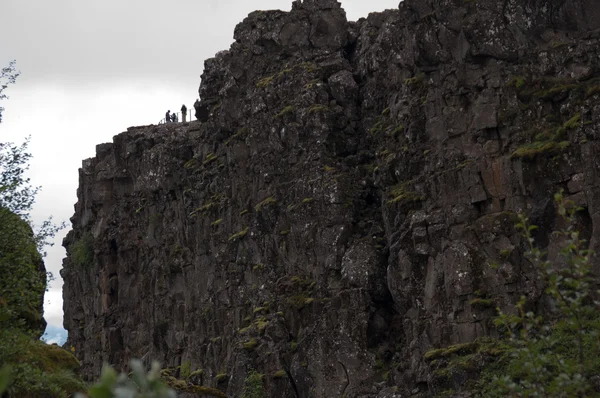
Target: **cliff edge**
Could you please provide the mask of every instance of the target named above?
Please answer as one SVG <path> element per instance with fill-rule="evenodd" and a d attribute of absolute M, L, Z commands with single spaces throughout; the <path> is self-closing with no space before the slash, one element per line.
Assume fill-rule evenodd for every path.
<path fill-rule="evenodd" d="M 600 10 L 593 1 L 405 0 L 396 8 L 350 23 L 336 0 L 294 1 L 291 11 L 256 11 L 236 27 L 233 46 L 205 62 L 195 122 L 131 128 L 98 147 L 96 157 L 83 162 L 72 230 L 63 243 L 69 253 L 63 264 L 65 327 L 88 379 L 97 376 L 104 361 L 124 369 L 130 358 L 158 359 L 178 377 L 221 390 L 229 396 L 239 396 L 251 371 L 261 372 L 267 397 L 370 397 L 431 396 L 450 388 L 458 394 L 474 387 L 465 381 L 476 377 L 477 370 L 467 370 L 450 380 L 441 378 L 423 355 L 431 349 L 498 335 L 492 321 L 497 307 L 509 312 L 523 294 L 536 309 L 544 310 L 543 285 L 532 265 L 522 257 L 526 246 L 514 226 L 519 212 L 525 212 L 538 227 L 536 241 L 556 257 L 554 193 L 560 189 L 580 206 L 579 227 L 594 249 L 600 236 L 600 174 L 598 133 L 600 125 Z"/>

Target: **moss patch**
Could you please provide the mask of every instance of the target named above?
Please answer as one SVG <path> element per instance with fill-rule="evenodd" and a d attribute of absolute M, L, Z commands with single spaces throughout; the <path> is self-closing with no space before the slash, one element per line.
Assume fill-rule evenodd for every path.
<path fill-rule="evenodd" d="M 194 158 L 189 160 L 184 164 L 184 169 L 191 169 L 196 167 L 198 163 L 197 159 Z"/>
<path fill-rule="evenodd" d="M 401 183 L 392 187 L 388 194 L 390 198 L 387 202 L 387 204 L 394 204 L 410 202 L 414 202 L 423 201 L 424 197 L 415 192 L 407 190 L 408 183 Z"/>
<path fill-rule="evenodd" d="M 567 132 L 578 127 L 581 122 L 581 114 L 577 113 L 553 132 L 546 130 L 537 134 L 535 134 L 533 142 L 523 145 L 515 150 L 511 155 L 511 158 L 533 159 L 540 155 L 547 154 L 554 154 L 562 152 L 571 145 L 569 140 L 568 142 Z"/>
<path fill-rule="evenodd" d="M 276 76 L 274 74 L 273 76 L 269 76 L 262 79 L 257 82 L 256 85 L 257 88 L 265 88 L 269 86 L 272 83 Z"/>
<path fill-rule="evenodd" d="M 323 105 L 317 104 L 319 105 L 314 105 L 309 108 L 308 113 L 308 114 L 321 113 L 325 113 L 329 111 L 329 107 L 325 105 Z"/>
<path fill-rule="evenodd" d="M 514 76 L 508 81 L 507 86 L 512 87 L 513 87 L 519 90 L 522 89 L 525 85 L 526 81 L 525 77 L 521 76 Z"/>
<path fill-rule="evenodd" d="M 264 207 L 272 205 L 276 203 L 276 199 L 272 196 L 270 196 L 255 206 L 255 210 L 256 212 L 260 212 L 262 209 Z"/>
<path fill-rule="evenodd" d="M 249 231 L 249 227 L 247 227 L 242 230 L 230 236 L 228 240 L 231 241 L 238 239 L 240 239 L 247 235 L 248 231 Z"/>
<path fill-rule="evenodd" d="M 252 338 L 242 343 L 243 348 L 248 351 L 252 351 L 253 350 L 258 346 L 258 341 L 254 338 Z"/>
<path fill-rule="evenodd" d="M 430 361 L 435 359 L 448 357 L 454 354 L 462 354 L 475 352 L 479 348 L 478 343 L 472 342 L 474 343 L 468 343 L 452 345 L 445 348 L 431 350 L 425 353 L 424 358 Z"/>
<path fill-rule="evenodd" d="M 406 79 L 404 82 L 407 85 L 412 86 L 419 85 L 423 83 L 425 78 L 425 74 L 421 72 L 417 75 L 411 78 Z"/>
<path fill-rule="evenodd" d="M 290 105 L 283 108 L 279 113 L 274 116 L 274 118 L 281 118 L 289 114 L 294 112 L 295 108 L 295 107 Z"/>
<path fill-rule="evenodd" d="M 542 154 L 552 154 L 559 153 L 563 151 L 570 145 L 570 141 L 553 142 L 555 141 L 544 141 L 542 142 L 535 142 L 521 146 L 512 153 L 510 157 L 514 158 L 533 159 Z"/>
<path fill-rule="evenodd" d="M 283 370 L 278 370 L 272 374 L 272 378 L 275 379 L 282 379 L 286 377 L 287 375 L 285 371 Z"/>
<path fill-rule="evenodd" d="M 217 159 L 217 156 L 213 153 L 209 153 L 206 157 L 204 161 L 203 160 L 203 165 L 205 166 L 213 162 Z"/>
<path fill-rule="evenodd" d="M 303 295 L 294 295 L 296 296 L 289 297 L 286 299 L 286 303 L 291 306 L 299 310 L 312 303 L 313 303 L 314 299 L 310 297 L 307 297 Z"/>
<path fill-rule="evenodd" d="M 230 144 L 232 141 L 242 137 L 244 135 L 248 132 L 248 128 L 244 127 L 239 129 L 238 130 L 235 134 L 228 138 L 226 142 L 225 143 L 226 146 Z"/>
<path fill-rule="evenodd" d="M 38 397 L 59 398 L 70 396 L 74 393 L 85 391 L 86 386 L 80 378 L 75 373 L 79 367 L 79 363 L 72 353 L 56 345 L 49 345 L 18 329 L 7 328 L 3 330 L 0 328 L 0 363 L 8 366 L 7 370 L 11 373 L 12 385 L 12 392 L 11 397 Z"/>
<path fill-rule="evenodd" d="M 470 301 L 470 305 L 475 308 L 484 309 L 491 308 L 495 307 L 495 304 L 493 300 L 489 299 L 477 298 L 475 298 Z"/>

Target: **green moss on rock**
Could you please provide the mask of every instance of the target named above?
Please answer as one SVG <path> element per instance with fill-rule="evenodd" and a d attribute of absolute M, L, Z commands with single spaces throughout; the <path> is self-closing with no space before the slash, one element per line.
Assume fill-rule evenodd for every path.
<path fill-rule="evenodd" d="M 243 238 L 248 233 L 249 229 L 249 227 L 247 227 L 242 230 L 230 236 L 228 240 L 231 241 Z"/>
<path fill-rule="evenodd" d="M 282 379 L 286 377 L 287 375 L 285 371 L 283 370 L 279 370 L 275 372 L 274 372 L 272 376 L 273 379 Z"/>

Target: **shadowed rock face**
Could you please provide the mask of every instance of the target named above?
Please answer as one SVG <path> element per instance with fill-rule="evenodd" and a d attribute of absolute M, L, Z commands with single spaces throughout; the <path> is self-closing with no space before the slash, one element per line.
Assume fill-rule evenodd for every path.
<path fill-rule="evenodd" d="M 72 231 L 63 242 L 68 251 L 87 234 L 92 234 L 93 263 L 77 266 L 69 256 L 64 263 L 65 326 L 88 378 L 96 377 L 104 360 L 123 368 L 130 357 L 159 360 L 172 369 L 189 361 L 193 370 L 204 369 L 196 383 L 218 388 L 239 397 L 250 368 L 263 374 L 267 397 L 362 397 L 429 396 L 444 387 L 460 392 L 469 373 L 452 385 L 441 386 L 423 357 L 428 350 L 496 333 L 491 321 L 497 306 L 508 312 L 522 294 L 543 311 L 542 285 L 532 266 L 522 258 L 524 243 L 514 227 L 518 213 L 525 211 L 538 226 L 536 241 L 556 258 L 554 193 L 560 189 L 581 206 L 580 227 L 595 248 L 599 233 L 598 144 L 600 79 L 598 59 L 600 17 L 593 1 L 404 0 L 399 7 L 349 23 L 336 0 L 295 1 L 291 11 L 256 11 L 237 26 L 232 47 L 206 61 L 196 113 L 201 122 L 132 128 L 97 148 L 97 157 L 83 161 Z M 476 297 L 494 305 L 474 305 Z"/>

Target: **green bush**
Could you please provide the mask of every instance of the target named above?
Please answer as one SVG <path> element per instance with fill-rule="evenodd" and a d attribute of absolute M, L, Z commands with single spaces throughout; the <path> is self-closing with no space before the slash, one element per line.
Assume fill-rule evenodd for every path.
<path fill-rule="evenodd" d="M 562 240 L 561 254 L 564 260 L 564 265 L 553 264 L 547 260 L 547 253 L 536 247 L 532 233 L 536 228 L 523 216 L 517 226 L 522 230 L 528 245 L 526 256 L 541 272 L 546 283 L 546 292 L 556 311 L 545 318 L 527 309 L 527 301 L 524 296 L 518 304 L 516 314 L 500 313 L 495 324 L 505 330 L 511 344 L 504 374 L 496 375 L 487 390 L 486 396 L 536 397 L 540 396 L 565 397 L 589 396 L 594 393 L 591 378 L 600 374 L 600 344 L 598 338 L 600 334 L 600 319 L 598 315 L 598 303 L 591 298 L 594 282 L 592 278 L 590 259 L 592 254 L 574 226 L 577 212 L 581 210 L 559 193 L 555 197 L 559 214 L 568 226 L 555 234 Z"/>
<path fill-rule="evenodd" d="M 40 336 L 45 326 L 42 314 L 43 295 L 46 289 L 47 277 L 40 254 L 38 253 L 33 233 L 28 223 L 18 215 L 4 208 L 0 208 L 0 319 L 3 323 L 0 327 L 15 327 L 25 330 L 33 330 Z"/>
<path fill-rule="evenodd" d="M 182 363 L 179 368 L 180 370 L 180 378 L 185 380 L 185 379 L 189 378 L 189 377 L 191 373 L 191 363 L 190 361 L 186 361 Z"/>
<path fill-rule="evenodd" d="M 265 396 L 264 386 L 263 383 L 264 375 L 256 372 L 255 370 L 251 370 L 248 375 L 244 381 L 244 385 L 243 389 L 242 398 L 264 398 Z"/>
<path fill-rule="evenodd" d="M 92 386 L 88 391 L 88 395 L 76 394 L 75 398 L 108 398 L 175 398 L 176 394 L 174 390 L 170 389 L 162 380 L 160 366 L 157 362 L 153 363 L 150 370 L 147 374 L 141 361 L 137 360 L 132 360 L 130 364 L 131 369 L 131 373 L 130 377 L 123 373 L 119 374 L 111 367 L 106 364 L 103 368 L 99 382 Z"/>
<path fill-rule="evenodd" d="M 576 215 L 579 210 L 573 203 L 565 200 L 560 193 L 555 196 L 559 215 L 565 220 L 558 224 L 568 226 L 555 233 L 555 241 L 562 243 L 561 252 L 564 261 L 554 264 L 547 261 L 547 253 L 536 247 L 532 234 L 536 227 L 530 225 L 527 219 L 522 217 L 517 227 L 522 230 L 527 246 L 525 257 L 538 268 L 546 286 L 546 300 L 554 310 L 541 315 L 527 309 L 532 307 L 525 297 L 521 298 L 513 314 L 500 312 L 494 323 L 505 334 L 507 338 L 499 340 L 487 338 L 468 343 L 428 351 L 424 357 L 429 363 L 435 385 L 446 391 L 435 391 L 440 396 L 446 396 L 455 390 L 468 391 L 475 396 L 490 398 L 519 397 L 578 397 L 597 396 L 592 380 L 600 374 L 600 318 L 598 311 L 598 303 L 591 298 L 597 282 L 592 279 L 590 259 L 592 255 L 575 226 Z M 492 304 L 488 299 L 476 298 L 471 301 L 472 306 L 488 306 Z"/>
<path fill-rule="evenodd" d="M 93 236 L 89 233 L 85 233 L 82 237 L 73 244 L 70 249 L 71 258 L 76 265 L 84 267 L 91 267 L 93 263 L 94 257 Z"/>
<path fill-rule="evenodd" d="M 80 378 L 75 373 L 79 367 L 79 361 L 69 352 L 56 345 L 49 345 L 36 339 L 32 334 L 16 328 L 7 328 L 0 330 L 0 362 L 6 365 L 1 372 L 4 376 L 0 376 L 0 388 L 3 384 L 9 397 L 37 397 L 60 398 L 68 396 L 76 392 L 84 391 L 86 387 Z"/>

